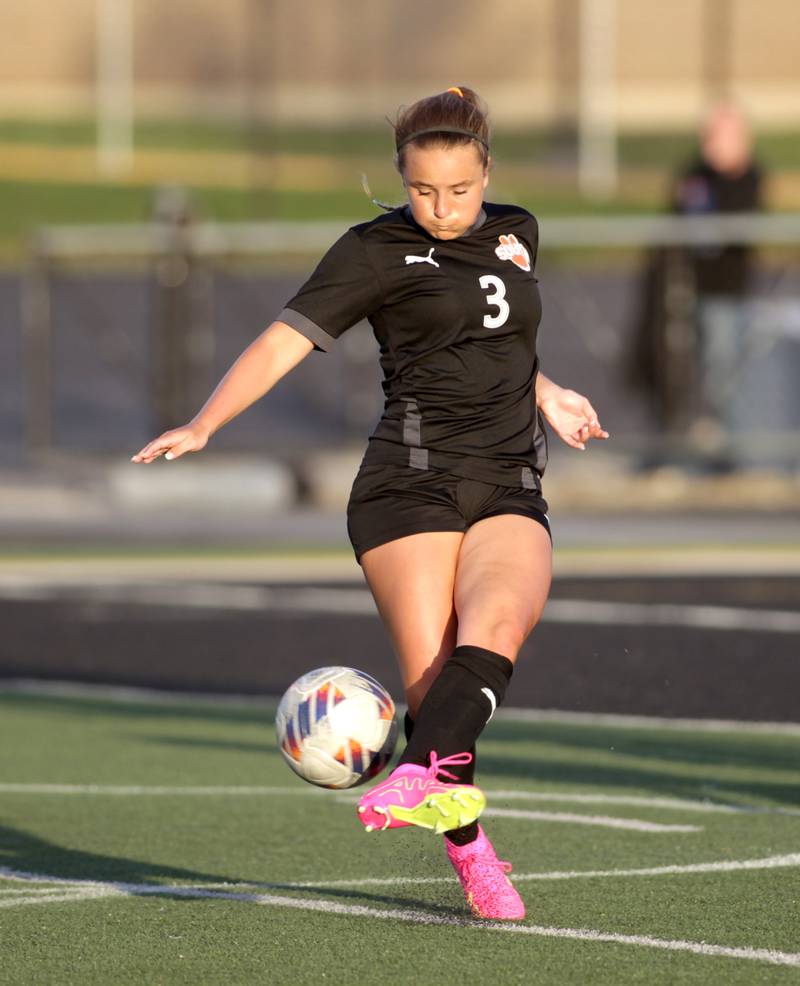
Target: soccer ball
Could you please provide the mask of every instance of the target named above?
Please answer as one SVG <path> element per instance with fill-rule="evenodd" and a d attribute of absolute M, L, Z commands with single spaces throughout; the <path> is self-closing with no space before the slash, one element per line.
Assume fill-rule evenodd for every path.
<path fill-rule="evenodd" d="M 397 724 L 393 699 L 379 682 L 366 673 L 347 667 L 336 666 L 317 669 L 305 674 L 292 684 L 281 699 L 276 716 L 277 743 L 289 767 L 306 781 L 322 787 L 341 789 L 353 787 L 377 776 L 387 764 L 393 752 L 397 735 Z"/>

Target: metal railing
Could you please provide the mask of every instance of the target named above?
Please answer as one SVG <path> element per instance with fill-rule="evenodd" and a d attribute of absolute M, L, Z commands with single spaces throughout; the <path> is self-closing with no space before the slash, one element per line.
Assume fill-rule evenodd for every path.
<path fill-rule="evenodd" d="M 139 224 L 43 227 L 32 237 L 30 261 L 23 283 L 22 318 L 26 389 L 26 445 L 30 451 L 44 451 L 52 445 L 53 325 L 51 280 L 61 269 L 83 268 L 95 261 L 116 262 L 146 261 L 151 264 L 171 318 L 180 320 L 181 305 L 173 303 L 179 292 L 185 290 L 191 272 L 204 265 L 288 254 L 319 255 L 346 230 L 348 221 L 228 223 L 194 223 L 179 219 Z M 545 217 L 540 222 L 540 251 L 633 248 L 687 248 L 741 244 L 800 248 L 800 214 L 742 213 L 699 217 L 665 215 Z M 164 393 L 168 392 L 186 354 L 180 331 L 173 332 L 162 358 L 176 371 L 164 377 Z M 686 335 L 687 301 L 680 299 L 670 316 L 677 322 L 670 338 L 680 341 Z M 784 265 L 785 275 L 796 274 L 795 265 Z M 164 417 L 174 419 L 174 409 L 167 407 Z M 783 283 L 779 277 L 772 286 L 780 292 Z"/>

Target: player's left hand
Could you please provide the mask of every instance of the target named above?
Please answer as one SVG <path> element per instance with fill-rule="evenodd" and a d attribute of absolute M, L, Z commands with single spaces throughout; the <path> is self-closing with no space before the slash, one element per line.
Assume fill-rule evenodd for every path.
<path fill-rule="evenodd" d="M 597 414 L 588 399 L 574 391 L 558 387 L 554 393 L 549 394 L 546 399 L 539 402 L 539 408 L 554 431 L 570 447 L 584 451 L 589 439 L 608 439 L 609 433 L 600 426 Z"/>

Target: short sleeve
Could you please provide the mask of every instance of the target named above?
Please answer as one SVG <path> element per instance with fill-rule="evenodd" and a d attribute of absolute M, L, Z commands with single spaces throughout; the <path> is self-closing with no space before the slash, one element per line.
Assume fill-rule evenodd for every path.
<path fill-rule="evenodd" d="M 528 240 L 530 248 L 530 257 L 531 271 L 535 270 L 536 263 L 538 255 L 539 235 L 538 222 L 534 215 L 529 213 L 526 218 L 527 219 L 523 236 Z"/>
<path fill-rule="evenodd" d="M 382 301 L 382 289 L 361 238 L 352 228 L 330 248 L 310 277 L 294 297 L 288 302 L 278 318 L 311 340 L 317 348 L 328 351 L 341 334 L 377 309 Z"/>

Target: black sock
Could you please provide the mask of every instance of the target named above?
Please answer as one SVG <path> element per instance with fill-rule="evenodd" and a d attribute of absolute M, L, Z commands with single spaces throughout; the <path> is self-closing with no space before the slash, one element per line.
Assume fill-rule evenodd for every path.
<path fill-rule="evenodd" d="M 417 714 L 417 722 L 422 718 L 425 724 L 427 737 L 407 713 L 404 722 L 407 744 L 399 763 L 428 763 L 429 752 L 434 749 L 439 757 L 463 751 L 469 738 L 473 740 L 469 748 L 473 758 L 469 764 L 447 767 L 462 783 L 473 784 L 475 769 L 475 741 L 496 708 L 502 701 L 513 670 L 513 663 L 503 656 L 482 648 L 464 645 L 456 649 L 429 690 Z M 444 833 L 447 840 L 456 846 L 465 846 L 476 840 L 479 832 L 478 821 Z M 462 710 L 457 718 L 442 716 L 443 712 L 455 708 Z M 495 702 L 484 692 L 487 688 L 491 691 Z"/>
<path fill-rule="evenodd" d="M 444 834 L 447 840 L 456 845 L 463 846 L 475 841 L 478 836 L 478 822 L 475 821 L 467 825 L 449 831 Z M 476 764 L 476 750 L 474 744 L 470 751 L 472 755 L 472 761 L 468 764 L 452 766 L 452 771 L 462 783 L 473 784 Z M 404 732 L 407 743 L 411 738 L 414 728 L 414 721 L 407 711 L 404 717 Z"/>
<path fill-rule="evenodd" d="M 435 751 L 439 758 L 470 750 L 498 705 L 502 702 L 513 668 L 513 663 L 504 656 L 476 646 L 463 645 L 456 648 L 429 689 L 422 702 L 414 722 L 413 733 L 398 763 L 428 765 L 430 752 Z"/>
<path fill-rule="evenodd" d="M 479 832 L 479 824 L 477 820 L 464 826 L 445 832 L 445 837 L 448 841 L 457 846 L 464 846 L 473 842 L 478 838 Z"/>
<path fill-rule="evenodd" d="M 474 780 L 476 761 L 476 752 L 474 744 L 469 751 L 472 755 L 471 763 L 455 765 L 447 768 L 452 773 L 456 775 L 459 781 L 466 784 L 473 784 Z M 404 717 L 403 725 L 406 742 L 410 741 L 414 729 L 415 723 L 407 711 Z"/>

